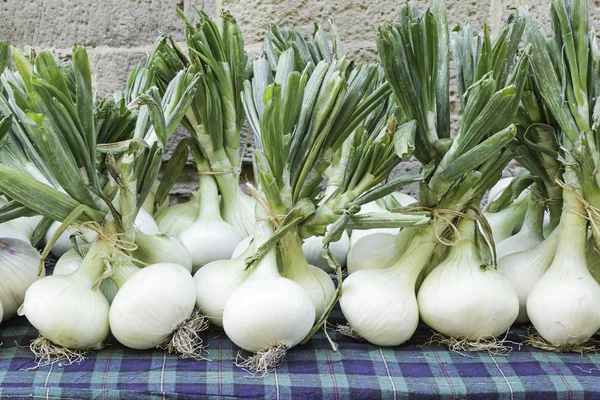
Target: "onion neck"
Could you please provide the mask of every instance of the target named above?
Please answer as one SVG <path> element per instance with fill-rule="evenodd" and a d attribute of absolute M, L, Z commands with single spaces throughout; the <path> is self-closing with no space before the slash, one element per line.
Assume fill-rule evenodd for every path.
<path fill-rule="evenodd" d="M 552 266 L 554 268 L 580 268 L 587 269 L 585 258 L 585 250 L 587 235 L 587 221 L 585 217 L 585 210 L 583 204 L 578 200 L 576 195 L 570 187 L 563 191 L 564 204 L 559 226 L 558 239 L 558 244 L 555 257 L 555 261 Z"/>
<path fill-rule="evenodd" d="M 284 276 L 294 276 L 300 274 L 309 269 L 309 265 L 302 249 L 302 241 L 296 230 L 284 236 L 280 241 L 283 266 L 283 272 Z"/>
<path fill-rule="evenodd" d="M 221 218 L 218 195 L 218 188 L 216 183 L 212 176 L 200 174 L 199 182 L 200 181 L 198 201 L 199 201 L 199 215 L 201 220 L 217 220 Z"/>
<path fill-rule="evenodd" d="M 414 290 L 417 279 L 422 269 L 426 266 L 431 255 L 437 243 L 433 232 L 433 228 L 430 226 L 412 232 L 412 238 L 408 239 L 410 243 L 400 257 L 389 269 L 389 271 L 394 271 L 399 278 L 406 283 Z"/>
<path fill-rule="evenodd" d="M 254 227 L 254 239 L 253 243 L 255 251 L 270 238 L 273 233 L 273 228 L 272 223 L 265 209 L 260 204 L 256 204 L 256 221 Z M 280 276 L 277 265 L 277 248 L 274 247 L 264 255 L 255 265 L 252 272 L 251 278 L 267 279 L 279 277 Z"/>
<path fill-rule="evenodd" d="M 89 283 L 90 288 L 101 276 L 104 272 L 106 267 L 105 264 L 105 259 L 109 258 L 113 252 L 113 249 L 107 240 L 100 237 L 91 244 L 90 248 L 74 274 Z"/>
<path fill-rule="evenodd" d="M 237 229 L 245 236 L 249 235 L 242 221 L 243 215 L 239 197 L 243 195 L 239 186 L 239 179 L 238 174 L 234 171 L 234 167 L 226 152 L 222 149 L 216 149 L 212 148 L 208 153 L 211 171 L 218 172 L 213 176 L 218 184 L 218 188 L 221 194 L 222 200 L 222 216 L 225 221 L 232 225 Z"/>
<path fill-rule="evenodd" d="M 468 257 L 473 258 L 475 254 L 474 252 L 475 234 L 476 226 L 475 221 L 469 218 L 462 218 L 458 225 L 458 237 L 456 243 L 452 244 L 447 258 L 449 259 L 459 257 L 465 255 Z"/>
<path fill-rule="evenodd" d="M 113 271 L 111 277 L 112 280 L 119 289 L 123 286 L 128 279 L 141 269 L 127 262 L 118 262 L 113 265 Z"/>
<path fill-rule="evenodd" d="M 536 196 L 532 193 L 530 197 L 528 206 L 524 221 L 523 226 L 520 232 L 527 233 L 531 232 L 537 236 L 541 239 L 543 239 L 543 227 L 545 207 L 543 202 Z"/>

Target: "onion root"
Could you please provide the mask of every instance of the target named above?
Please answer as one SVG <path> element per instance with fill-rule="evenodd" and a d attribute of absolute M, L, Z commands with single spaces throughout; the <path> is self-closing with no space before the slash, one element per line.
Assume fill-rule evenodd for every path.
<path fill-rule="evenodd" d="M 536 333 L 527 334 L 526 339 L 524 343 L 528 344 L 536 348 L 557 353 L 578 353 L 582 355 L 588 353 L 597 353 L 600 348 L 600 340 L 590 338 L 583 343 L 575 344 L 557 345 L 549 342 L 536 332 Z"/>
<path fill-rule="evenodd" d="M 519 346 L 522 344 L 507 340 L 508 330 L 506 335 L 501 338 L 490 336 L 483 336 L 474 341 L 472 340 L 449 337 L 437 332 L 434 333 L 424 345 L 444 345 L 448 346 L 449 350 L 465 356 L 464 352 L 486 351 L 493 356 L 506 356 L 514 349 L 508 344 L 515 344 Z"/>
<path fill-rule="evenodd" d="M 207 329 L 209 325 L 206 316 L 202 315 L 198 310 L 194 310 L 191 316 L 179 325 L 165 340 L 158 348 L 163 349 L 172 354 L 178 354 L 182 358 L 192 358 L 198 360 L 209 360 L 201 355 L 207 350 L 199 333 Z"/>
<path fill-rule="evenodd" d="M 30 349 L 35 356 L 35 366 L 26 370 L 34 370 L 41 367 L 53 364 L 60 361 L 65 361 L 67 366 L 75 363 L 79 363 L 85 361 L 88 350 L 70 349 L 56 344 L 42 336 L 38 336 L 37 338 L 31 341 Z"/>
<path fill-rule="evenodd" d="M 287 353 L 287 346 L 282 343 L 277 343 L 265 349 L 260 350 L 248 358 L 244 358 L 238 353 L 235 363 L 236 366 L 254 375 L 259 375 L 262 377 L 266 376 L 271 371 L 279 366 Z"/>

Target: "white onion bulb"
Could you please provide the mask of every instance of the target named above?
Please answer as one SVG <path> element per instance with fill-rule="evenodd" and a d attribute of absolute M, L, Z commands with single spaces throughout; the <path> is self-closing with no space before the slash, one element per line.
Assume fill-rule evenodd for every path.
<path fill-rule="evenodd" d="M 310 265 L 313 265 L 327 272 L 332 272 L 331 268 L 327 262 L 326 257 L 326 251 L 323 247 L 323 237 L 318 237 L 312 236 L 305 240 L 302 246 L 305 258 Z M 329 248 L 331 252 L 337 261 L 342 266 L 346 266 L 347 257 L 350 247 L 350 240 L 348 234 L 344 231 L 341 237 L 338 241 L 330 243 Z"/>
<path fill-rule="evenodd" d="M 40 333 L 44 337 L 57 345 L 72 349 L 100 349 L 109 332 L 109 325 L 108 321 L 109 305 L 101 291 L 92 289 L 95 282 L 102 274 L 105 268 L 104 260 L 112 254 L 112 247 L 99 238 L 92 245 L 84 261 L 76 271 L 69 275 L 53 275 L 35 281 L 26 292 L 23 304 L 18 311 L 18 315 L 25 315 L 29 321 Z"/>
<path fill-rule="evenodd" d="M 530 320 L 539 334 L 547 341 L 558 346 L 566 346 L 577 345 L 585 342 L 600 329 L 600 287 L 591 275 L 586 264 L 585 253 L 585 246 L 587 230 L 584 207 L 570 190 L 563 190 L 564 203 L 560 223 L 558 227 L 559 242 L 553 262 L 547 271 L 535 284 L 532 288 L 527 299 L 526 309 Z"/>
<path fill-rule="evenodd" d="M 459 242 L 453 245 L 447 258 L 425 278 L 419 290 L 417 297 L 421 318 L 427 325 L 446 336 L 474 341 L 498 336 L 506 332 L 517 317 L 519 308 L 518 297 L 509 282 L 493 267 L 483 267 L 481 261 L 477 255 L 474 239 L 475 222 L 464 218 L 459 227 L 461 235 Z"/>
<path fill-rule="evenodd" d="M 110 327 L 113 334 L 120 343 L 130 348 L 137 349 L 150 349 L 162 344 L 180 324 L 190 317 L 194 308 L 196 295 L 194 280 L 186 269 L 176 264 L 170 263 L 159 263 L 144 268 L 126 281 L 115 297 L 110 309 Z"/>
<path fill-rule="evenodd" d="M 404 343 L 415 333 L 419 318 L 419 312 L 415 292 L 415 285 L 417 278 L 432 252 L 436 243 L 430 232 L 431 228 L 425 228 L 421 231 L 412 231 L 412 237 L 406 237 L 409 243 L 402 255 L 392 266 L 384 269 L 364 269 L 357 271 L 350 275 L 344 280 L 340 305 L 343 313 L 350 326 L 361 337 L 373 344 L 383 346 L 394 346 Z M 401 233 L 409 231 L 404 229 Z"/>
<path fill-rule="evenodd" d="M 223 312 L 226 302 L 234 291 L 246 280 L 250 273 L 245 267 L 245 259 L 253 254 L 254 248 L 251 246 L 236 257 L 229 260 L 222 260 L 214 261 L 205 265 L 195 273 L 194 278 L 196 285 L 196 305 L 202 314 L 206 316 L 212 324 L 219 327 L 223 327 Z"/>
<path fill-rule="evenodd" d="M 529 321 L 527 314 L 526 305 L 527 298 L 533 286 L 540 279 L 550 266 L 553 260 L 558 242 L 558 236 L 555 232 L 547 239 L 538 246 L 529 250 L 511 254 L 498 260 L 498 270 L 511 284 L 515 290 L 519 299 L 519 313 L 515 321 L 517 323 L 525 323 Z"/>
<path fill-rule="evenodd" d="M 218 193 L 216 184 L 213 178 L 207 175 L 200 176 L 200 217 L 181 233 L 180 237 L 183 243 L 191 253 L 194 273 L 205 264 L 217 260 L 230 259 L 234 249 L 244 238 L 238 229 L 223 220 L 220 215 Z"/>
<path fill-rule="evenodd" d="M 250 276 L 229 297 L 225 305 L 223 315 L 223 327 L 228 337 L 238 346 L 248 351 L 256 352 L 274 347 L 288 349 L 298 344 L 311 331 L 315 318 L 315 307 L 311 298 L 305 289 L 298 284 L 279 275 L 275 250 L 273 249 L 261 258 L 253 268 Z M 273 231 L 269 221 L 263 210 L 257 207 L 257 221 L 255 229 L 255 249 L 259 248 L 271 235 Z"/>
<path fill-rule="evenodd" d="M 0 303 L 2 304 L 4 321 L 15 316 L 24 299 L 26 291 L 32 283 L 38 279 L 38 268 L 40 261 L 40 255 L 36 249 L 27 242 L 11 238 L 0 238 Z"/>
<path fill-rule="evenodd" d="M 191 199 L 193 200 L 183 203 L 173 205 L 158 212 L 155 217 L 160 232 L 166 233 L 173 237 L 180 237 L 181 233 L 199 218 L 199 208 L 197 199 Z"/>

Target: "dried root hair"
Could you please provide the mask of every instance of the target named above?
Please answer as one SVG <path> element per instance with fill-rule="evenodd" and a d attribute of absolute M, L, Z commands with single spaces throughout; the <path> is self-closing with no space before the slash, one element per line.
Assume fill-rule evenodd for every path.
<path fill-rule="evenodd" d="M 36 339 L 32 340 L 29 347 L 31 351 L 35 356 L 35 366 L 27 369 L 28 370 L 34 370 L 47 365 L 51 365 L 64 360 L 66 366 L 86 360 L 86 355 L 89 350 L 82 350 L 70 349 L 56 344 L 42 336 L 38 336 Z"/>
<path fill-rule="evenodd" d="M 239 351 L 236 357 L 235 364 L 237 367 L 241 368 L 252 375 L 263 377 L 267 375 L 281 364 L 287 352 L 287 346 L 282 343 L 277 343 L 265 349 L 261 350 L 246 358 L 242 357 Z"/>
<path fill-rule="evenodd" d="M 484 351 L 493 356 L 507 356 L 513 349 L 509 344 L 521 346 L 521 344 L 507 340 L 508 332 L 501 338 L 494 337 L 490 335 L 483 335 L 476 340 L 472 340 L 449 337 L 435 331 L 424 345 L 443 345 L 448 346 L 449 350 L 460 354 L 466 356 L 465 352 L 473 352 Z"/>
<path fill-rule="evenodd" d="M 180 324 L 168 337 L 166 337 L 163 343 L 156 347 L 166 350 L 168 353 L 177 354 L 182 358 L 192 358 L 198 360 L 209 360 L 202 355 L 207 350 L 199 333 L 209 328 L 208 319 L 197 310 L 194 310 L 191 316 Z"/>
<path fill-rule="evenodd" d="M 353 338 L 353 339 L 362 340 L 362 338 L 348 323 L 343 325 L 341 324 L 336 325 L 333 330 L 345 336 Z"/>
<path fill-rule="evenodd" d="M 557 345 L 549 342 L 542 337 L 538 332 L 531 333 L 527 332 L 524 343 L 536 348 L 557 353 L 578 353 L 582 355 L 588 353 L 597 353 L 600 348 L 600 340 L 590 338 L 583 342 L 584 343 L 575 344 Z"/>

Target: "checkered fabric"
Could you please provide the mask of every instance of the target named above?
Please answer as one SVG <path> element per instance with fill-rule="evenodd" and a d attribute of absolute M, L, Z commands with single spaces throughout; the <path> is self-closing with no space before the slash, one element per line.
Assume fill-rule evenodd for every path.
<path fill-rule="evenodd" d="M 330 336 L 339 346 L 339 352 L 333 351 L 323 332 L 317 333 L 308 344 L 291 349 L 281 367 L 264 377 L 253 377 L 234 365 L 233 361 L 239 349 L 220 331 L 205 331 L 210 361 L 184 360 L 160 350 L 140 351 L 126 349 L 113 339 L 102 351 L 90 353 L 89 359 L 81 363 L 67 366 L 56 364 L 32 370 L 25 370 L 34 366 L 34 359 L 27 346 L 37 333 L 24 318 L 18 318 L 0 325 L 0 398 L 128 399 L 225 399 L 229 398 L 306 399 L 556 399 L 600 399 L 600 355 L 556 354 L 527 347 L 516 348 L 507 356 L 491 356 L 486 353 L 467 353 L 463 355 L 448 351 L 445 347 L 423 345 L 432 333 L 425 327 L 420 327 L 415 336 L 408 344 L 395 348 L 381 348 L 330 332 Z M 524 328 L 515 328 L 507 339 L 517 342 L 523 342 Z M 340 312 L 336 310 L 332 322 L 341 322 Z"/>

